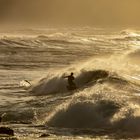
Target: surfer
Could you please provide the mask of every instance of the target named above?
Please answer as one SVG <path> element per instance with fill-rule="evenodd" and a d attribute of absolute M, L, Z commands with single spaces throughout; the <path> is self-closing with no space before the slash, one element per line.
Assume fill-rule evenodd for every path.
<path fill-rule="evenodd" d="M 69 76 L 65 76 L 64 78 L 68 78 L 68 84 L 67 89 L 70 90 L 75 90 L 76 88 L 76 84 L 74 83 L 75 77 L 73 76 L 74 74 L 72 71 L 71 74 Z"/>

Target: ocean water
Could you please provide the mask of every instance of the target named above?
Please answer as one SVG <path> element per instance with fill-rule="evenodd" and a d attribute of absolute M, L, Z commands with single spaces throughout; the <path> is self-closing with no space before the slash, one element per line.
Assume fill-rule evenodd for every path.
<path fill-rule="evenodd" d="M 10 31 L 1 31 L 0 36 L 0 114 L 2 117 L 2 121 L 1 126 L 8 126 L 15 131 L 15 137 L 21 140 L 56 139 L 60 140 L 71 139 L 81 139 L 85 140 L 94 139 L 140 139 L 140 67 L 140 31 L 132 30 L 94 28 L 87 27 L 85 28 L 76 28 L 58 29 L 54 28 L 36 29 L 29 29 Z M 67 85 L 67 79 L 62 78 L 72 72 L 74 72 L 75 82 L 78 88 L 73 91 L 68 91 L 66 87 Z M 41 134 L 47 134 L 50 136 L 40 138 Z"/>

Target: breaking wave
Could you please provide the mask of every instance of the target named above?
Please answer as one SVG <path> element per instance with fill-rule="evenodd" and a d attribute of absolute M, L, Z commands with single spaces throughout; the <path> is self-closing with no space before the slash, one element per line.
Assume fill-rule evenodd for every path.
<path fill-rule="evenodd" d="M 45 120 L 45 125 L 52 129 L 59 128 L 64 128 L 72 129 L 74 132 L 78 127 L 79 133 L 85 132 L 86 135 L 89 131 L 80 131 L 80 128 L 84 130 L 89 129 L 97 131 L 102 128 L 105 130 L 108 129 L 118 135 L 118 132 L 129 134 L 140 137 L 139 131 L 140 127 L 140 106 L 139 97 L 140 93 L 139 78 L 139 65 L 134 65 L 129 62 L 133 60 L 139 64 L 139 57 L 140 52 L 138 47 L 140 37 L 139 34 L 132 31 L 121 31 L 123 32 L 113 35 L 90 35 L 73 34 L 69 33 L 39 34 L 28 37 L 3 37 L 0 39 L 0 43 L 2 55 L 2 61 L 7 60 L 8 64 L 10 59 L 16 64 L 18 59 L 20 59 L 19 63 L 23 63 L 23 68 L 18 70 L 19 78 L 15 76 L 13 80 L 18 84 L 20 80 L 20 87 L 18 87 L 20 91 L 14 91 L 10 94 L 12 99 L 14 99 L 13 95 L 15 95 L 19 98 L 13 103 L 6 103 L 9 105 L 3 107 L 0 114 L 3 118 L 3 122 L 11 122 L 44 124 Z M 74 72 L 75 82 L 77 86 L 77 90 L 71 91 L 67 91 L 67 79 L 63 78 L 72 72 Z M 69 58 L 73 58 L 73 51 L 75 51 L 75 59 L 67 59 L 64 65 L 65 69 L 54 69 L 53 65 L 64 63 L 65 58 L 61 57 L 61 54 L 65 55 Z M 46 76 L 35 84 L 32 84 L 32 80 L 39 77 L 46 74 Z M 28 71 L 24 70 L 25 66 L 30 59 L 32 61 L 28 65 L 32 68 Z M 41 67 L 41 71 L 32 66 L 33 62 L 38 62 L 37 68 Z M 5 72 L 11 72 L 13 76 L 17 71 L 12 71 L 11 68 Z M 9 47 L 11 52 L 16 48 L 21 48 L 12 53 L 7 52 Z M 90 54 L 91 51 L 95 52 L 89 56 L 93 57 L 86 60 L 84 59 Z M 72 66 L 67 67 L 68 63 L 72 61 Z M 73 64 L 76 59 L 79 63 Z M 82 52 L 83 60 L 79 54 Z M 89 45 L 91 48 L 86 48 L 85 47 Z M 12 67 L 15 64 L 10 63 Z M 41 62 L 43 62 L 43 66 L 42 68 Z M 109 39 L 112 38 L 113 36 L 113 41 Z M 4 110 L 7 106 L 7 111 Z M 5 81 L 5 74 L 3 78 Z M 21 54 L 17 52 L 23 52 Z M 21 80 L 25 78 L 26 80 Z M 61 48 L 61 50 L 57 50 Z"/>
<path fill-rule="evenodd" d="M 65 108 L 61 108 L 58 112 L 55 113 L 46 124 L 49 126 L 53 127 L 70 128 L 97 128 L 105 127 L 109 125 L 111 125 L 110 122 L 110 120 L 117 111 L 118 113 L 119 107 L 120 109 L 119 105 L 113 102 L 109 101 L 101 100 L 103 101 L 96 101 L 98 102 L 91 101 L 87 101 L 71 103 Z"/>
<path fill-rule="evenodd" d="M 128 30 L 124 30 L 119 33 L 119 37 L 114 38 L 114 40 L 119 41 L 140 41 L 140 34 L 135 32 L 135 31 Z"/>
<path fill-rule="evenodd" d="M 132 99 L 123 92 L 118 91 L 111 89 L 107 86 L 100 87 L 100 89 L 97 89 L 97 85 L 94 89 L 87 89 L 73 96 L 73 97 L 69 102 L 65 103 L 64 103 L 55 109 L 46 119 L 46 125 L 50 127 L 60 128 L 64 128 L 79 129 L 79 134 L 81 129 L 102 129 L 106 130 L 110 129 L 110 130 L 113 134 L 114 130 L 116 134 L 117 130 L 119 132 L 123 135 L 123 133 L 131 134 L 128 137 L 131 135 L 134 136 L 139 136 L 140 113 L 139 111 L 140 107 L 139 103 L 134 103 Z M 88 131 L 84 132 L 88 134 Z M 83 131 L 80 132 L 83 133 Z"/>
<path fill-rule="evenodd" d="M 47 78 L 42 79 L 38 84 L 33 87 L 30 91 L 32 95 L 42 95 L 63 93 L 67 92 L 66 85 L 67 87 L 67 82 L 63 77 L 65 76 L 61 75 L 55 75 L 57 76 L 52 75 L 48 75 Z M 101 70 L 97 70 L 93 71 L 81 71 L 81 72 L 76 74 L 76 78 L 75 80 L 76 84 L 79 89 L 81 88 L 81 89 L 85 88 L 91 84 L 95 84 L 99 79 L 103 79 L 102 80 L 108 77 L 109 76 L 109 72 Z"/>
<path fill-rule="evenodd" d="M 92 87 L 97 84 L 102 84 L 107 83 L 105 84 L 110 84 L 110 86 L 116 86 L 117 89 L 118 87 L 123 90 L 124 89 L 129 89 L 129 90 L 135 86 L 136 85 L 126 80 L 125 78 L 121 77 L 114 73 L 108 71 L 102 70 L 93 70 L 85 71 L 87 70 L 82 70 L 74 74 L 76 75 L 75 82 L 78 88 L 78 89 L 76 90 L 81 91 L 89 87 L 93 88 Z M 31 95 L 37 95 L 35 96 L 44 95 L 53 94 L 68 93 L 67 87 L 67 83 L 66 79 L 62 78 L 65 76 L 63 74 L 59 74 L 53 75 L 54 74 L 50 74 L 46 77 L 48 78 L 44 78 L 41 80 L 35 85 L 30 89 L 29 88 Z"/>

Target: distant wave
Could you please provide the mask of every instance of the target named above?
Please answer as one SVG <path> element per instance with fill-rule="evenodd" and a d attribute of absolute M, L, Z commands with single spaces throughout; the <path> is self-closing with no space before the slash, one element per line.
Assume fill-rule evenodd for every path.
<path fill-rule="evenodd" d="M 140 58 L 140 49 L 135 49 L 137 50 L 134 50 L 127 54 L 127 58 L 128 58 L 130 62 L 138 66 L 140 65 L 140 60 L 139 62 Z"/>
<path fill-rule="evenodd" d="M 78 44 L 76 45 L 80 44 L 78 45 L 83 44 L 90 44 L 94 41 L 93 38 L 88 38 L 84 37 L 76 36 L 72 34 L 66 34 L 58 33 L 54 33 L 56 34 L 46 35 L 41 35 L 37 36 L 37 40 L 38 39 L 41 41 L 51 43 L 67 44 L 76 44 L 74 45 Z"/>
<path fill-rule="evenodd" d="M 52 33 L 54 34 L 44 35 L 39 35 L 36 37 L 42 39 L 49 38 L 58 38 L 67 37 L 69 35 L 65 33 Z"/>
<path fill-rule="evenodd" d="M 97 43 L 100 44 L 108 43 L 108 41 L 103 38 L 98 38 L 91 36 L 92 37 L 86 36 L 78 36 L 71 34 L 58 33 L 54 33 L 54 34 L 45 35 L 45 34 L 34 36 L 30 36 L 16 37 L 4 36 L 0 38 L 0 45 L 3 46 L 21 47 L 27 48 L 42 47 L 46 47 L 46 48 L 51 44 L 49 43 L 56 45 L 79 45 L 80 47 L 84 45 L 90 46 Z"/>
<path fill-rule="evenodd" d="M 15 48 L 13 47 L 27 48 L 25 47 L 30 48 L 31 48 L 35 46 L 39 46 L 40 44 L 40 42 L 31 38 L 19 38 L 13 37 L 15 38 L 7 37 L 3 37 L 5 38 L 1 38 L 0 41 L 0 45 L 3 46 Z"/>
<path fill-rule="evenodd" d="M 140 58 L 140 49 L 137 49 L 133 51 L 128 54 L 128 56 L 132 58 L 132 57 L 136 58 Z"/>
<path fill-rule="evenodd" d="M 120 33 L 120 35 L 130 35 L 137 36 L 138 34 L 134 32 L 136 31 L 129 30 L 125 29 L 127 30 L 122 30 Z"/>
<path fill-rule="evenodd" d="M 119 37 L 115 37 L 114 40 L 117 41 L 140 41 L 140 34 L 133 31 L 128 30 L 124 30 L 119 33 Z"/>
<path fill-rule="evenodd" d="M 140 36 L 125 36 L 123 37 L 115 38 L 116 41 L 140 41 Z"/>
<path fill-rule="evenodd" d="M 21 38 L 9 38 L 11 37 L 1 38 L 0 40 L 0 44 L 1 46 L 5 46 L 10 47 L 10 46 L 15 47 L 32 48 L 37 47 L 35 48 L 42 47 L 47 47 L 49 42 L 50 43 L 51 43 L 55 45 L 58 44 L 68 44 L 66 45 L 71 44 L 82 44 L 82 40 L 81 43 L 79 39 L 79 41 L 66 39 L 67 38 L 56 38 L 48 36 L 42 35 L 41 36 L 35 37 L 23 38 L 25 37 Z"/>
<path fill-rule="evenodd" d="M 0 41 L 0 45 L 3 46 L 8 46 L 13 45 L 12 47 L 33 47 L 46 47 L 50 44 L 49 43 L 55 44 L 66 45 L 70 44 L 75 45 L 86 45 L 90 46 L 95 45 L 108 45 L 111 43 L 109 37 L 109 35 L 107 39 L 103 34 L 102 36 L 96 35 L 84 35 L 76 33 L 71 33 L 55 32 L 57 33 L 43 34 L 39 34 L 31 36 L 19 36 L 21 35 L 13 36 L 1 36 Z M 135 31 L 124 30 L 124 31 L 119 32 L 118 35 L 113 35 L 113 40 L 117 42 L 118 41 L 140 41 L 140 34 L 135 32 Z"/>

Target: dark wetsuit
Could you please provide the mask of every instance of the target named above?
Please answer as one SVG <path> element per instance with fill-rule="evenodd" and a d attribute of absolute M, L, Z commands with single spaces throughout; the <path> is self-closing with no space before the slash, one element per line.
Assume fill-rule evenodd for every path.
<path fill-rule="evenodd" d="M 73 82 L 75 78 L 73 77 L 75 76 L 70 76 L 72 75 L 68 76 L 68 83 L 70 86 L 75 84 L 73 83 L 75 82 Z"/>
<path fill-rule="evenodd" d="M 68 84 L 70 84 L 66 87 L 70 90 L 72 90 L 76 89 L 76 84 L 75 86 L 74 79 L 75 79 L 73 75 L 69 75 L 71 76 L 67 76 L 68 80 Z"/>

